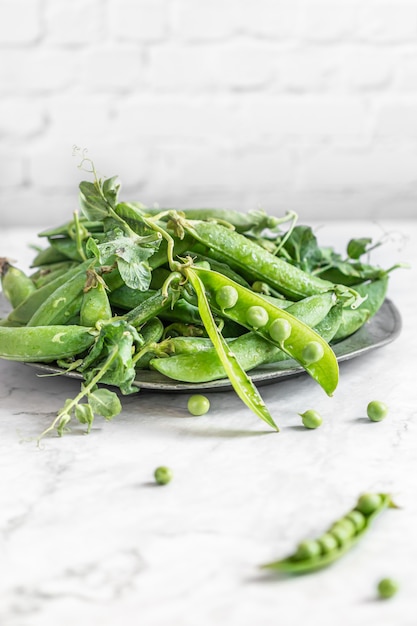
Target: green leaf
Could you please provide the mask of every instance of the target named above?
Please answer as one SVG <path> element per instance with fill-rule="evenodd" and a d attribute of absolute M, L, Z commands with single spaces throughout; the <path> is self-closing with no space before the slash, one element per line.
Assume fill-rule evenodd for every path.
<path fill-rule="evenodd" d="M 128 287 L 141 291 L 147 291 L 151 282 L 152 274 L 149 264 L 142 262 L 134 261 L 128 262 L 120 258 L 117 261 L 117 266 L 120 274 L 124 282 Z"/>
<path fill-rule="evenodd" d="M 372 238 L 359 238 L 350 240 L 347 246 L 347 251 L 348 257 L 355 260 L 360 258 L 364 254 L 368 251 L 368 247 L 372 242 Z"/>
<path fill-rule="evenodd" d="M 103 198 L 97 185 L 99 183 L 93 183 L 86 181 L 82 181 L 79 186 L 79 201 L 83 214 L 90 220 L 103 220 L 109 213 L 109 207 L 105 198 Z"/>
<path fill-rule="evenodd" d="M 292 231 L 290 236 L 287 240 L 284 247 L 285 251 L 289 254 L 293 262 L 298 266 L 305 271 L 310 271 L 318 265 L 322 259 L 322 252 L 318 245 L 316 237 L 310 227 L 301 225 L 295 227 Z"/>
<path fill-rule="evenodd" d="M 59 421 L 56 428 L 57 428 L 57 432 L 59 436 L 63 436 L 64 432 L 70 430 L 66 428 L 68 424 L 71 420 L 71 415 L 67 413 L 63 413 L 60 417 Z"/>
<path fill-rule="evenodd" d="M 146 291 L 149 287 L 151 279 L 151 270 L 146 260 L 156 252 L 160 244 L 160 240 L 156 239 L 152 241 L 147 241 L 145 244 L 141 243 L 139 236 L 136 240 L 123 236 L 118 237 L 102 243 L 97 246 L 99 254 L 99 261 L 103 264 L 111 264 L 116 260 L 120 274 L 123 280 L 128 287 L 142 291 Z"/>
<path fill-rule="evenodd" d="M 121 412 L 122 408 L 119 398 L 115 393 L 107 389 L 100 388 L 88 395 L 88 402 L 93 413 L 100 415 L 106 419 L 110 420 Z"/>
<path fill-rule="evenodd" d="M 117 203 L 118 194 L 120 189 L 120 184 L 115 184 L 119 177 L 115 176 L 108 179 L 104 180 L 102 187 L 102 191 L 107 201 L 113 209 Z"/>
<path fill-rule="evenodd" d="M 90 429 L 94 419 L 94 414 L 90 405 L 86 403 L 82 404 L 77 404 L 75 407 L 75 416 L 81 424 L 88 424 Z"/>
<path fill-rule="evenodd" d="M 120 319 L 102 325 L 99 336 L 94 345 L 78 370 L 84 373 L 87 382 L 95 378 L 111 357 L 111 363 L 107 365 L 101 377 L 100 382 L 119 387 L 123 394 L 130 394 L 138 391 L 137 387 L 133 386 L 136 374 L 132 357 L 136 347 L 143 345 L 143 339 L 134 327 L 130 326 L 125 320 Z"/>
<path fill-rule="evenodd" d="M 95 257 L 99 263 L 100 261 L 100 251 L 96 242 L 91 236 L 87 241 L 86 246 L 86 252 L 89 258 L 90 257 Z"/>

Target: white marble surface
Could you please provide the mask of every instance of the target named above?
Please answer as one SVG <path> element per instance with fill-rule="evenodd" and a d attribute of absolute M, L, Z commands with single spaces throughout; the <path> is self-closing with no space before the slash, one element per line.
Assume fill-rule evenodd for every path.
<path fill-rule="evenodd" d="M 416 298 L 417 222 L 385 222 L 380 224 L 350 222 L 329 224 L 319 229 L 319 242 L 332 244 L 341 250 L 351 236 L 378 236 L 382 230 L 399 233 L 372 257 L 386 267 L 400 260 L 410 262 L 414 267 L 392 273 L 389 295 L 402 313 L 403 331 L 393 343 L 341 366 L 341 382 L 333 398 L 329 398 L 306 376 L 261 388 L 263 396 L 282 430 L 274 435 L 231 392 L 211 393 L 212 411 L 199 419 L 186 415 L 186 395 L 143 392 L 123 399 L 123 413 L 111 423 L 97 422 L 89 437 L 76 429 L 64 438 L 46 438 L 39 449 L 35 440 L 67 398 L 78 390 L 78 381 L 60 378 L 39 378 L 34 369 L 15 363 L 0 361 L 0 626 L 111 626 L 173 626 L 334 625 L 412 626 L 417 623 L 417 492 Z M 299 540 L 322 533 L 330 523 L 353 506 L 359 493 L 370 490 L 391 491 L 403 508 L 384 513 L 360 545 L 332 567 L 310 576 L 291 578 L 262 575 L 258 564 L 290 553 Z M 12 230 L 0 233 L 0 254 L 14 258 L 25 268 L 33 254 L 25 245 L 35 241 L 34 231 Z M 392 576 L 400 582 L 400 593 L 390 601 L 377 601 L 375 587 L 382 576 Z M 372 423 L 364 417 L 367 401 L 376 398 L 386 401 L 391 411 L 385 422 Z M 312 407 L 322 412 L 325 424 L 315 432 L 302 429 L 297 413 Z M 175 477 L 165 488 L 153 485 L 153 469 L 162 463 L 171 466 Z"/>

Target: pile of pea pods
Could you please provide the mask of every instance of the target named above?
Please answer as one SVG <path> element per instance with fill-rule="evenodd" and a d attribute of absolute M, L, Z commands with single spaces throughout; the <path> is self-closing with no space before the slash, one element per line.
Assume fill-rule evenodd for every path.
<path fill-rule="evenodd" d="M 120 186 L 116 177 L 99 179 L 93 167 L 94 182 L 82 181 L 79 187 L 80 208 L 66 224 L 39 233 L 41 244 L 32 261 L 32 272 L 29 276 L 2 257 L 0 264 L 3 293 L 12 306 L 9 315 L 0 321 L 0 357 L 14 361 L 56 363 L 65 371 L 77 371 L 85 377 L 78 396 L 66 402 L 47 431 L 65 432 L 73 418 L 90 428 L 96 414 L 110 420 L 121 411 L 120 396 L 110 389 L 114 386 L 124 395 L 138 391 L 135 381 L 139 369 L 154 369 L 167 378 L 197 384 L 228 377 L 236 393 L 255 414 L 278 430 L 248 372 L 260 365 L 293 358 L 331 396 L 338 385 L 338 363 L 331 345 L 359 330 L 378 310 L 385 299 L 389 271 L 360 261 L 373 243 L 368 239 L 352 240 L 345 256 L 319 246 L 311 228 L 297 225 L 297 215 L 291 212 L 279 219 L 260 210 L 247 213 L 217 209 L 150 209 L 139 203 L 118 201 Z"/>

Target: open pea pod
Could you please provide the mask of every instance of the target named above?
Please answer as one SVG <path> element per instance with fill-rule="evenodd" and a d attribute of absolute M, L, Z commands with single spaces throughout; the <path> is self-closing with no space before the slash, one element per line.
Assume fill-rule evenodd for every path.
<path fill-rule="evenodd" d="M 332 349 L 326 341 L 311 328 L 284 309 L 279 308 L 258 294 L 238 284 L 219 273 L 205 269 L 196 267 L 192 270 L 200 279 L 204 287 L 212 309 L 216 311 L 220 311 L 222 315 L 242 325 L 250 330 L 254 330 L 263 337 L 277 346 L 300 364 L 311 377 L 316 380 L 329 396 L 333 394 L 338 384 L 339 370 L 337 359 Z M 220 289 L 233 287 L 236 294 L 234 306 L 222 307 L 218 305 Z M 254 307 L 264 310 L 265 314 L 261 324 L 257 329 L 251 322 L 247 312 Z M 289 329 L 288 336 L 276 341 L 276 320 L 283 320 L 285 325 Z M 311 352 L 315 353 L 312 359 Z"/>
<path fill-rule="evenodd" d="M 362 512 L 355 507 L 342 518 L 338 520 L 321 536 L 309 542 L 315 544 L 318 550 L 306 555 L 299 549 L 293 554 L 285 558 L 262 565 L 261 568 L 292 574 L 307 574 L 321 569 L 330 565 L 339 559 L 357 544 L 368 531 L 375 518 L 388 508 L 397 508 L 389 494 L 383 493 L 370 496 L 378 503 L 370 512 Z M 334 539 L 330 543 L 329 539 Z"/>
<path fill-rule="evenodd" d="M 269 425 L 278 430 L 276 425 L 265 404 L 255 386 L 238 361 L 223 337 L 214 320 L 206 294 L 205 287 L 198 274 L 195 269 L 185 268 L 184 273 L 190 281 L 198 297 L 198 306 L 203 323 L 212 342 L 228 377 L 236 393 L 249 408 Z"/>

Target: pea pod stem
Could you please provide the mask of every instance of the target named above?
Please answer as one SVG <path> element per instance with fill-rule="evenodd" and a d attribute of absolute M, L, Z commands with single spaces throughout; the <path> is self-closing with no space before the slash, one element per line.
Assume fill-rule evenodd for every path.
<path fill-rule="evenodd" d="M 62 409 L 58 413 L 56 417 L 47 429 L 42 432 L 38 439 L 38 444 L 43 437 L 57 428 L 62 418 L 67 415 L 70 415 L 71 412 L 80 401 L 83 398 L 88 395 L 99 382 L 110 368 L 118 355 L 118 347 L 114 345 L 105 362 L 101 366 L 96 375 L 91 379 L 87 385 L 82 385 L 81 391 Z"/>
<path fill-rule="evenodd" d="M 186 267 L 183 271 L 191 283 L 198 296 L 198 305 L 201 317 L 207 332 L 215 348 L 230 381 L 237 394 L 248 407 L 271 427 L 278 431 L 278 428 L 275 423 L 252 381 L 247 375 L 225 341 L 221 333 L 216 325 L 212 315 L 203 284 L 195 270 L 190 267 Z"/>

